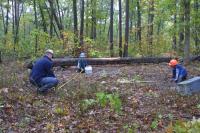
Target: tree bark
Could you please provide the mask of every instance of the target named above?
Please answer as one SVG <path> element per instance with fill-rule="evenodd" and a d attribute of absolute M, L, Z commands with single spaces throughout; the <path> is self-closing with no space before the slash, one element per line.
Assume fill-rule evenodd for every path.
<path fill-rule="evenodd" d="M 188 0 L 184 0 L 184 7 L 185 21 L 186 25 L 185 23 L 185 40 L 184 55 L 184 63 L 187 64 L 190 62 L 190 2 L 192 1 Z"/>
<path fill-rule="evenodd" d="M 167 63 L 173 58 L 169 57 L 150 57 L 134 58 L 128 57 L 126 58 L 86 58 L 87 62 L 88 60 L 89 65 L 106 65 L 111 64 L 109 65 L 124 64 L 132 64 L 137 63 L 135 64 L 142 63 L 152 63 L 156 64 L 157 63 L 161 63 L 165 62 Z M 53 61 L 53 65 L 54 67 L 61 66 L 76 66 L 78 61 L 78 58 L 54 58 Z M 26 68 L 32 69 L 33 65 L 33 62 L 26 62 L 25 65 Z M 192 61 L 200 61 L 200 56 L 194 56 L 189 59 Z"/>
<path fill-rule="evenodd" d="M 142 38 L 141 33 L 141 11 L 139 10 L 141 10 L 140 6 L 140 2 L 142 1 L 138 0 L 137 1 L 137 19 L 138 17 L 137 22 L 137 36 L 139 43 L 139 48 L 141 52 L 141 43 L 142 39 L 141 36 Z"/>
<path fill-rule="evenodd" d="M 195 13 L 194 22 L 195 20 L 194 25 L 194 41 L 196 49 L 196 51 L 194 52 L 199 53 L 200 51 L 200 40 L 199 36 L 200 32 L 200 27 L 198 19 L 199 19 L 199 7 L 200 3 L 199 0 L 195 0 L 194 3 L 194 9 Z"/>
<path fill-rule="evenodd" d="M 83 33 L 84 29 L 84 0 L 81 0 L 81 19 L 80 32 L 80 46 L 82 47 L 84 43 L 83 39 L 85 38 L 83 37 L 84 35 L 83 36 L 84 31 Z"/>
<path fill-rule="evenodd" d="M 122 57 L 123 56 L 122 53 L 122 9 L 121 0 L 119 0 L 119 56 Z"/>
<path fill-rule="evenodd" d="M 42 20 L 43 30 L 45 32 L 47 32 L 47 24 L 45 18 L 43 9 L 41 3 L 39 1 L 39 8 Z"/>
<path fill-rule="evenodd" d="M 38 22 L 37 13 L 36 0 L 32 1 L 34 2 L 34 7 L 35 21 L 35 27 L 37 31 L 38 29 Z M 35 56 L 37 54 L 38 44 L 38 36 L 36 33 L 35 40 Z"/>
<path fill-rule="evenodd" d="M 74 39 L 75 44 L 77 44 L 78 40 L 78 25 L 77 12 L 77 1 L 75 0 L 73 0 L 73 8 L 74 22 L 74 36 L 75 34 Z"/>
<path fill-rule="evenodd" d="M 183 51 L 184 47 L 184 43 L 183 45 L 184 37 L 184 12 L 183 8 L 184 10 L 184 5 L 183 0 L 181 0 L 180 3 L 180 7 L 179 18 L 180 16 L 179 21 L 179 47 L 178 45 L 179 49 L 178 47 L 179 53 L 183 53 L 184 49 Z"/>
<path fill-rule="evenodd" d="M 96 1 L 94 0 L 90 1 L 92 2 L 91 6 L 92 4 L 92 21 L 91 34 L 91 39 L 97 40 L 96 39 Z"/>
<path fill-rule="evenodd" d="M 110 50 L 110 56 L 113 57 L 114 56 L 113 53 L 114 55 L 113 50 L 113 18 L 114 10 L 113 6 L 114 6 L 113 0 L 111 0 L 110 9 L 110 35 L 109 33 L 110 37 L 110 40 L 109 38 L 110 42 L 110 48 L 109 46 Z"/>
<path fill-rule="evenodd" d="M 153 54 L 153 29 L 154 23 L 153 25 L 154 19 L 154 12 L 153 14 L 154 10 L 154 0 L 150 0 L 149 4 L 149 8 L 148 21 L 148 31 L 147 35 L 148 41 L 148 53 L 151 57 Z"/>
<path fill-rule="evenodd" d="M 126 0 L 126 21 L 125 34 L 125 41 L 124 50 L 123 57 L 128 57 L 128 46 L 129 32 L 129 0 Z"/>
<path fill-rule="evenodd" d="M 173 23 L 174 21 L 174 31 L 172 39 L 172 47 L 175 52 L 177 49 L 177 40 L 176 36 L 177 30 L 176 32 L 177 28 L 177 0 L 173 0 L 175 1 L 174 5 L 175 3 L 175 9 L 174 18 Z"/>

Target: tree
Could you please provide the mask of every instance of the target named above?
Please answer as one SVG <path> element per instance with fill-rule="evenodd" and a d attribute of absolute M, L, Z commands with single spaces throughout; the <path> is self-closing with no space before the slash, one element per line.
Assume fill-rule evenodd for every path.
<path fill-rule="evenodd" d="M 184 7 L 185 23 L 185 34 L 184 32 L 185 36 L 185 40 L 184 55 L 184 61 L 186 64 L 190 62 L 190 2 L 191 4 L 190 0 L 184 0 Z"/>
<path fill-rule="evenodd" d="M 129 0 L 126 0 L 126 21 L 125 34 L 125 41 L 124 50 L 123 57 L 128 57 L 128 46 L 129 32 Z"/>
<path fill-rule="evenodd" d="M 194 21 L 193 19 L 194 23 L 194 27 L 193 31 L 194 35 L 194 41 L 196 49 L 196 53 L 199 54 L 200 50 L 200 40 L 199 36 L 200 32 L 200 28 L 199 21 L 200 21 L 199 14 L 199 2 L 200 4 L 199 0 L 194 0 L 194 11 L 195 15 L 194 16 Z"/>
<path fill-rule="evenodd" d="M 81 0 L 81 19 L 80 32 L 80 46 L 84 45 L 83 44 L 83 38 L 84 24 L 84 0 Z"/>
<path fill-rule="evenodd" d="M 74 42 L 77 43 L 78 41 L 78 25 L 77 12 L 77 4 L 76 0 L 73 0 L 73 8 L 74 22 L 74 33 L 75 37 L 74 38 Z"/>
<path fill-rule="evenodd" d="M 41 15 L 43 28 L 44 32 L 47 32 L 47 24 L 45 19 L 45 15 L 43 10 L 43 6 L 41 6 L 45 4 L 40 1 L 38 2 L 40 13 Z"/>
<path fill-rule="evenodd" d="M 148 31 L 147 35 L 148 43 L 149 48 L 148 49 L 150 55 L 152 56 L 153 52 L 152 54 L 153 46 L 153 29 L 154 23 L 153 25 L 154 17 L 154 0 L 150 0 L 149 3 L 149 7 L 148 11 L 149 9 L 148 14 Z"/>
<path fill-rule="evenodd" d="M 177 28 L 177 0 L 174 0 L 175 8 L 173 22 L 174 20 L 174 31 L 172 41 L 172 47 L 175 52 L 177 49 L 177 41 L 176 34 L 177 30 L 176 32 Z"/>
<path fill-rule="evenodd" d="M 141 13 L 140 9 L 141 11 L 140 6 L 140 2 L 142 1 L 138 0 L 137 1 L 137 38 L 139 42 L 139 46 L 141 51 L 141 43 L 142 39 L 141 32 Z"/>
<path fill-rule="evenodd" d="M 183 49 L 184 47 L 183 43 L 184 39 L 184 20 L 185 22 L 184 17 L 184 12 L 183 14 L 184 10 L 184 5 L 183 1 L 180 1 L 179 5 L 180 4 L 179 19 L 179 53 L 183 53 Z"/>
<path fill-rule="evenodd" d="M 96 27 L 97 23 L 96 20 L 97 22 L 96 17 L 96 4 L 97 4 L 96 0 L 91 0 L 92 12 L 92 21 L 91 34 L 91 39 L 95 39 L 94 40 L 96 39 L 96 33 L 97 35 L 96 31 Z"/>
<path fill-rule="evenodd" d="M 110 56 L 113 57 L 113 16 L 114 12 L 113 5 L 113 0 L 111 0 L 110 11 Z"/>
<path fill-rule="evenodd" d="M 121 0 L 117 1 L 119 2 L 119 56 L 122 57 L 122 9 Z"/>
<path fill-rule="evenodd" d="M 38 22 L 37 13 L 36 4 L 36 0 L 33 1 L 34 5 L 34 9 L 35 19 L 35 27 L 37 31 L 38 28 Z M 37 53 L 38 45 L 38 35 L 36 33 L 35 40 L 35 55 Z"/>

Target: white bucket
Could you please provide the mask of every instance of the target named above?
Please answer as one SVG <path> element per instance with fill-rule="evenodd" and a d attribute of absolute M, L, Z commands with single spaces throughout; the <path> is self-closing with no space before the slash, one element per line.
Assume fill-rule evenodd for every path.
<path fill-rule="evenodd" d="M 92 75 L 92 66 L 86 66 L 85 69 L 85 73 L 88 75 Z"/>

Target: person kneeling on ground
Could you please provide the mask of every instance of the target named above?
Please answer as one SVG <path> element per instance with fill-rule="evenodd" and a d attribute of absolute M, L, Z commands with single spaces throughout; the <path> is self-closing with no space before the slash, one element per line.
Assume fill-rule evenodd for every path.
<path fill-rule="evenodd" d="M 53 50 L 49 49 L 45 52 L 45 55 L 41 58 L 37 60 L 33 66 L 32 70 L 29 77 L 30 82 L 34 85 L 40 88 L 37 89 L 38 94 L 39 93 L 45 93 L 50 89 L 58 85 L 58 80 L 55 76 L 52 70 L 53 62 L 52 63 L 53 54 Z"/>
<path fill-rule="evenodd" d="M 174 59 L 172 59 L 169 63 L 169 65 L 172 69 L 172 75 L 173 73 L 171 81 L 173 81 L 177 83 L 182 82 L 180 81 L 186 80 L 187 76 L 187 71 L 182 65 L 178 64 L 178 61 Z"/>
<path fill-rule="evenodd" d="M 79 57 L 78 62 L 78 66 L 77 64 L 78 71 L 77 72 L 85 73 L 83 72 L 85 72 L 85 68 L 88 64 L 86 59 L 85 58 L 86 56 L 84 55 L 86 54 L 82 52 Z"/>

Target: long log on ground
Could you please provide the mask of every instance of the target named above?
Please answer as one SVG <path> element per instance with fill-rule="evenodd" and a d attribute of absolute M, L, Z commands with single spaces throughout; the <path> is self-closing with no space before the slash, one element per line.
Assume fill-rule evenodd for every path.
<path fill-rule="evenodd" d="M 158 57 L 160 58 L 154 57 L 146 57 L 144 58 L 87 58 L 88 64 L 91 65 L 103 65 L 112 64 L 110 65 L 119 64 L 125 64 L 142 63 L 156 63 L 169 62 L 171 58 L 163 57 Z M 63 58 L 61 59 L 55 59 L 53 60 L 54 64 L 54 66 L 73 66 L 77 65 L 78 59 L 79 58 Z"/>
<path fill-rule="evenodd" d="M 111 64 L 109 65 L 120 64 L 126 64 L 143 63 L 152 63 L 156 64 L 166 62 L 168 62 L 173 58 L 169 57 L 147 57 L 135 58 L 130 57 L 126 58 L 87 58 L 88 64 L 91 65 L 106 65 Z M 76 66 L 78 61 L 78 58 L 55 58 L 53 59 L 54 67 L 59 66 Z M 193 56 L 195 57 L 191 57 L 191 61 L 199 60 L 200 62 L 200 56 Z M 25 65 L 28 68 L 32 68 L 32 63 L 29 62 L 29 63 Z"/>

